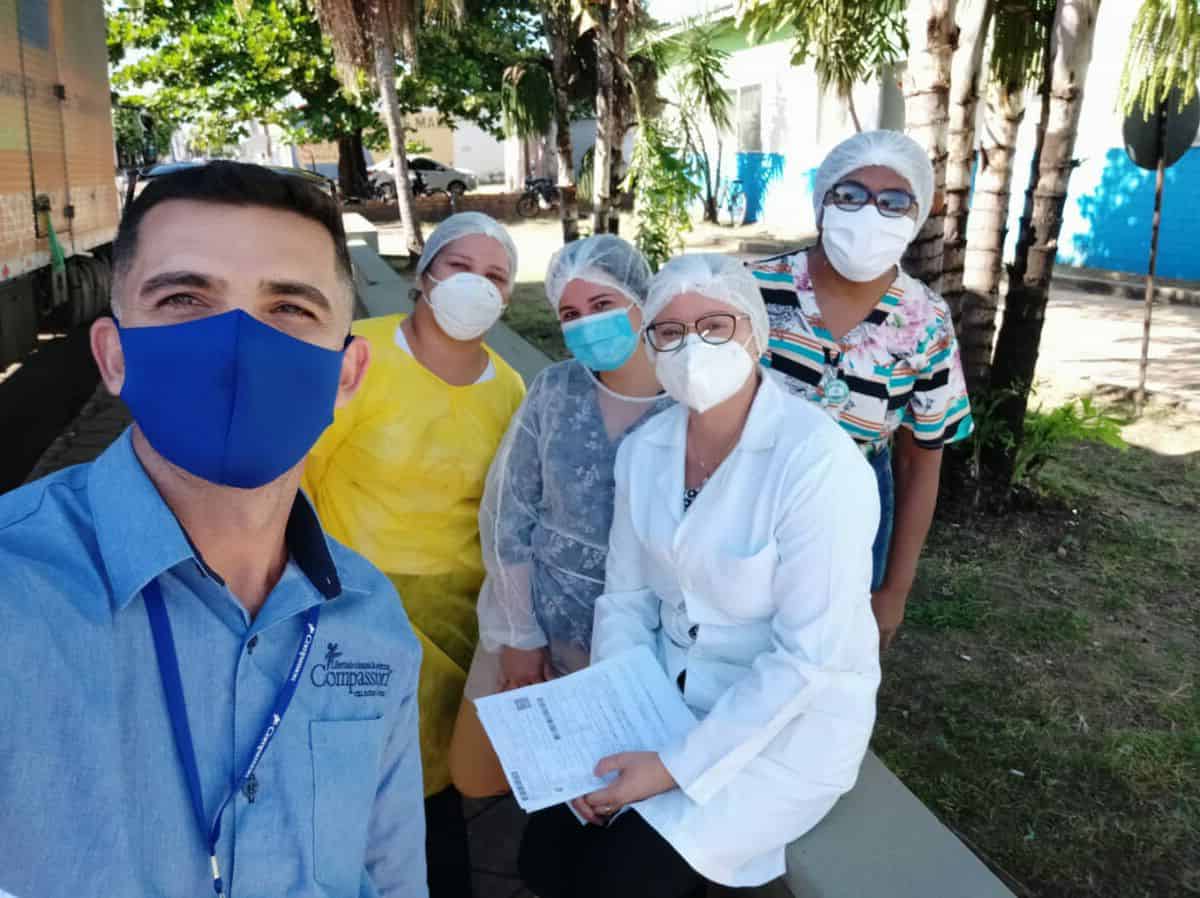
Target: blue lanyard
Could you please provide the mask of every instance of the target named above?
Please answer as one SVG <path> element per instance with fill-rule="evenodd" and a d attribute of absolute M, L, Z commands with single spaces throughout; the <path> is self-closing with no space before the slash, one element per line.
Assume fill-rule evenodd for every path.
<path fill-rule="evenodd" d="M 314 606 L 305 614 L 304 632 L 288 677 L 277 696 L 271 715 L 255 745 L 255 749 L 242 775 L 221 803 L 210 825 L 205 813 L 194 746 L 189 725 L 179 665 L 168 615 L 158 582 L 152 581 L 142 590 L 153 638 L 159 671 L 176 746 L 190 793 L 194 812 L 202 833 L 207 831 L 214 890 L 219 897 L 225 894 L 216 854 L 223 812 L 233 797 L 250 779 L 279 727 L 297 688 L 314 640 L 320 613 L 320 606 Z"/>

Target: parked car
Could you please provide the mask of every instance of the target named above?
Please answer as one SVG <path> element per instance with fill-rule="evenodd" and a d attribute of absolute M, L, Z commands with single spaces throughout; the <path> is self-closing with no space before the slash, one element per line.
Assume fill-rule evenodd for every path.
<path fill-rule="evenodd" d="M 415 157 L 409 160 L 409 177 L 414 186 L 419 179 L 424 189 L 415 192 L 444 191 L 460 196 L 468 191 L 478 189 L 478 178 L 474 172 L 463 169 L 456 169 L 425 157 Z M 370 167 L 370 180 L 377 193 L 387 199 L 395 199 L 395 180 L 393 168 L 393 160 L 389 158 Z"/>
<path fill-rule="evenodd" d="M 128 198 L 136 197 L 152 179 L 180 170 L 205 165 L 205 161 L 185 161 L 157 164 L 137 172 L 136 179 L 130 186 L 132 192 Z M 299 178 L 312 184 L 336 200 L 338 196 L 337 186 L 335 182 L 315 172 L 306 169 L 276 165 L 268 165 L 264 167 L 278 173 Z"/>

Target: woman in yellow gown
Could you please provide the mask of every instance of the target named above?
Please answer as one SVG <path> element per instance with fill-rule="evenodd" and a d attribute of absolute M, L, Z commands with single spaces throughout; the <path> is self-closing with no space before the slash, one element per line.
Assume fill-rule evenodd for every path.
<path fill-rule="evenodd" d="M 459 793 L 450 784 L 448 746 L 477 638 L 476 601 L 484 576 L 478 528 L 479 506 L 490 461 L 525 391 L 521 377 L 483 342 L 483 335 L 498 318 L 511 293 L 516 271 L 516 250 L 505 228 L 488 216 L 469 212 L 450 217 L 433 232 L 417 265 L 414 313 L 361 320 L 352 330 L 369 342 L 373 359 L 356 399 L 341 409 L 310 454 L 303 481 L 329 534 L 367 557 L 393 580 L 423 646 L 419 704 L 427 825 L 427 854 L 431 898 L 461 898 L 470 894 L 466 830 Z"/>

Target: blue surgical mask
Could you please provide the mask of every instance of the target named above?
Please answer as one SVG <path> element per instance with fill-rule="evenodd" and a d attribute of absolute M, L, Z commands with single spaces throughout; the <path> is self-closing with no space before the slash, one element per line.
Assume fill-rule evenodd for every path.
<path fill-rule="evenodd" d="M 240 309 L 234 311 L 180 324 L 119 329 L 125 364 L 125 378 L 121 396 L 150 445 L 167 460 L 199 478 L 216 484 L 249 489 L 267 485 L 300 462 L 332 420 L 345 351 L 333 351 L 299 340 L 260 322 Z"/>
<path fill-rule="evenodd" d="M 611 371 L 619 368 L 627 362 L 637 348 L 639 341 L 638 335 L 633 328 L 627 309 L 616 309 L 580 318 L 564 324 L 562 328 L 565 344 L 577 360 L 593 371 Z"/>

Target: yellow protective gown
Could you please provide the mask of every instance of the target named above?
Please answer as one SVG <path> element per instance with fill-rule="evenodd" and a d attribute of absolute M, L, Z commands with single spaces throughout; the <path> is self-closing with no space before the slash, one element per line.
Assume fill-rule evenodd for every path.
<path fill-rule="evenodd" d="M 448 752 L 454 723 L 477 638 L 476 601 L 484 576 L 478 529 L 478 511 L 490 462 L 525 390 L 520 375 L 488 348 L 496 376 L 482 383 L 460 387 L 446 384 L 395 343 L 395 334 L 404 316 L 396 315 L 356 321 L 353 331 L 371 342 L 372 361 L 357 396 L 337 413 L 309 456 L 302 482 L 329 534 L 365 556 L 393 580 L 424 649 L 419 689 L 420 733 L 426 797 L 449 786 Z"/>

